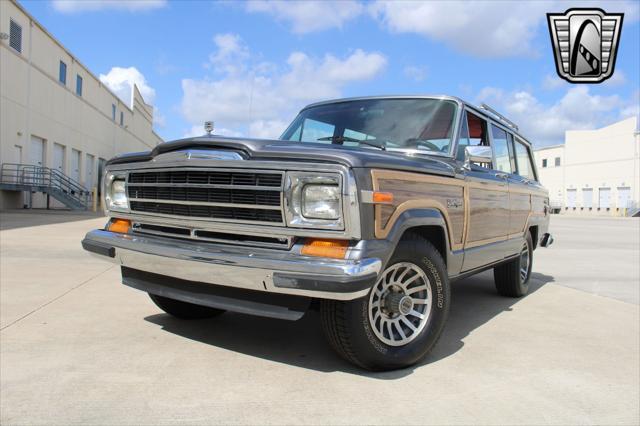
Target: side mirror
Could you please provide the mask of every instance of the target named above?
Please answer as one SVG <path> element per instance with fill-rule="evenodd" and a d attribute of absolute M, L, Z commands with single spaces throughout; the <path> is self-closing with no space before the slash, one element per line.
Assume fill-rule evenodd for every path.
<path fill-rule="evenodd" d="M 488 146 L 465 146 L 465 155 L 464 168 L 471 169 L 471 163 L 491 163 L 493 160 L 492 149 Z"/>

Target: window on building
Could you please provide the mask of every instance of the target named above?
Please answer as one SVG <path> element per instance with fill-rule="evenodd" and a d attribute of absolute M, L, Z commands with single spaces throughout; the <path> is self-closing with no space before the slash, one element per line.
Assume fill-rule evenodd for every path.
<path fill-rule="evenodd" d="M 555 157 L 555 166 L 557 167 L 561 165 L 561 158 L 559 157 Z"/>
<path fill-rule="evenodd" d="M 123 126 L 124 124 L 124 115 L 122 110 L 120 113 L 120 126 Z"/>
<path fill-rule="evenodd" d="M 112 104 L 112 119 L 115 123 L 116 117 L 116 105 L 114 104 Z"/>
<path fill-rule="evenodd" d="M 66 76 L 67 68 L 66 64 L 62 61 L 60 61 L 59 70 L 59 81 L 64 85 L 66 85 Z"/>
<path fill-rule="evenodd" d="M 21 53 L 22 37 L 22 27 L 14 21 L 10 19 L 10 28 L 9 43 L 10 47 L 17 51 L 17 52 Z"/>
<path fill-rule="evenodd" d="M 542 159 L 542 167 L 545 168 L 547 167 L 547 159 Z"/>
<path fill-rule="evenodd" d="M 78 96 L 82 96 L 82 86 L 83 80 L 81 76 L 79 75 L 77 75 L 76 84 L 76 93 Z"/>

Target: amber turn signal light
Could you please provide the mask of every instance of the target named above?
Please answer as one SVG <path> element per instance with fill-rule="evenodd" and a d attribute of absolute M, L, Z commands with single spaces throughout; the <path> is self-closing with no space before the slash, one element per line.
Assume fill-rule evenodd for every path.
<path fill-rule="evenodd" d="M 349 243 L 347 240 L 331 240 L 307 239 L 301 250 L 301 254 L 309 256 L 324 257 L 340 259 L 344 259 L 346 255 Z"/>
<path fill-rule="evenodd" d="M 112 232 L 119 233 L 128 233 L 130 229 L 131 225 L 131 221 L 130 220 L 120 219 L 112 219 L 109 223 L 107 227 L 107 230 Z"/>
<path fill-rule="evenodd" d="M 374 191 L 372 195 L 372 199 L 373 203 L 382 204 L 389 204 L 393 203 L 394 197 L 393 198 L 393 194 L 394 193 Z"/>

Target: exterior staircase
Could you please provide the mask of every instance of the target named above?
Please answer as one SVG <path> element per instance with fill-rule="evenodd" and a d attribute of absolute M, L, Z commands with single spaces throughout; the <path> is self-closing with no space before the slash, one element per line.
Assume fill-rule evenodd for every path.
<path fill-rule="evenodd" d="M 50 196 L 59 201 L 72 210 L 87 210 L 91 204 L 92 200 L 92 195 L 90 191 L 77 182 L 58 170 L 40 166 L 25 164 L 3 163 L 0 167 L 0 189 L 4 190 L 28 192 L 41 192 Z"/>

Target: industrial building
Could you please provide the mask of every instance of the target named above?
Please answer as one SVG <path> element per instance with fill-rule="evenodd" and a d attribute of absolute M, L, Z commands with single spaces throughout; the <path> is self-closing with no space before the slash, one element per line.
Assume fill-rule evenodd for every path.
<path fill-rule="evenodd" d="M 640 136 L 637 117 L 631 117 L 603 128 L 592 130 L 574 130 L 565 132 L 565 144 L 536 149 L 535 156 L 539 176 L 543 185 L 549 189 L 550 203 L 556 213 L 567 214 L 628 216 L 635 214 L 640 206 Z"/>
<path fill-rule="evenodd" d="M 92 188 L 99 188 L 104 162 L 118 153 L 149 150 L 163 141 L 153 130 L 153 107 L 145 103 L 137 87 L 133 86 L 131 103 L 123 102 L 53 36 L 15 1 L 0 1 L 0 165 L 0 209 L 45 206 L 83 209 L 90 206 Z"/>

